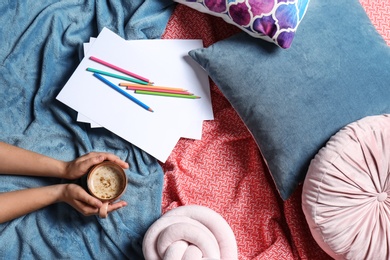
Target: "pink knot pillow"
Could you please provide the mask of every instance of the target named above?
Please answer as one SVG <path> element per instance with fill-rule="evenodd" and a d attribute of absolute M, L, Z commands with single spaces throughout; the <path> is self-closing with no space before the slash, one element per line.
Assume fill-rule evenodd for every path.
<path fill-rule="evenodd" d="M 390 160 L 390 115 L 369 116 L 348 125 L 335 134 L 313 159 L 304 182 L 302 198 L 302 207 L 313 236 L 322 249 L 335 259 L 390 259 Z"/>

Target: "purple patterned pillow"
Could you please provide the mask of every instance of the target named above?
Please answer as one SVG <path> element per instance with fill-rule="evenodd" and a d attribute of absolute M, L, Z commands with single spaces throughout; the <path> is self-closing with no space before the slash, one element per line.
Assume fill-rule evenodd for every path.
<path fill-rule="evenodd" d="M 220 0 L 174 0 L 177 2 L 183 4 L 199 11 L 223 18 L 227 22 L 237 26 L 252 36 L 273 42 L 283 48 L 290 48 L 298 26 L 306 12 L 310 0 Z"/>

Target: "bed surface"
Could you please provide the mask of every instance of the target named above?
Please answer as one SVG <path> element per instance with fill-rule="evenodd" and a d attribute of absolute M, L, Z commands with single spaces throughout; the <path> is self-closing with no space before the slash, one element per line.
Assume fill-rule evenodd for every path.
<path fill-rule="evenodd" d="M 220 213 L 230 224 L 236 236 L 239 253 L 239 259 L 332 259 L 314 242 L 301 209 L 301 185 L 287 201 L 282 201 L 275 187 L 266 165 L 260 153 L 252 136 L 237 114 L 215 84 L 211 81 L 212 98 L 215 120 L 204 123 L 202 141 L 180 140 L 178 144 L 166 163 L 162 165 L 164 170 L 163 212 L 180 205 L 197 204 L 209 207 Z M 197 12 L 187 7 L 178 5 L 175 10 L 169 22 L 163 38 L 202 38 L 206 47 L 239 31 L 236 27 L 225 23 L 221 19 Z M 390 46 L 389 10 L 390 5 L 384 2 L 370 1 L 360 1 L 373 23 Z"/>
<path fill-rule="evenodd" d="M 0 255 L 12 259 L 31 255 L 40 258 L 98 258 L 102 255 L 118 259 L 142 259 L 142 238 L 148 227 L 163 214 L 174 208 L 192 204 L 208 207 L 221 215 L 232 228 L 237 242 L 239 259 L 331 259 L 317 244 L 312 237 L 301 208 L 301 185 L 286 202 L 281 199 L 266 164 L 251 133 L 215 83 L 210 80 L 212 102 L 215 120 L 204 122 L 202 140 L 181 139 L 166 162 L 159 162 L 141 150 L 104 129 L 92 129 L 86 124 L 76 122 L 76 113 L 54 99 L 82 58 L 81 49 L 83 43 L 96 36 L 103 27 L 107 26 L 126 39 L 202 39 L 205 47 L 241 32 L 238 28 L 222 20 L 168 0 L 152 1 L 147 4 L 142 1 L 117 1 L 108 3 L 87 1 L 82 4 L 71 1 L 48 1 L 40 6 L 33 1 L 21 5 L 15 2 L 0 5 L 4 14 L 0 34 L 3 44 L 0 54 L 0 93 L 4 98 L 0 105 L 0 140 L 64 160 L 70 160 L 77 156 L 93 150 L 113 152 L 132 165 L 127 173 L 130 181 L 130 192 L 123 197 L 130 205 L 103 220 L 95 217 L 84 218 L 67 205 L 57 204 L 0 226 L 0 240 L 9 242 L 0 245 Z M 375 27 L 390 46 L 390 5 L 387 1 L 360 0 Z M 0 191 L 54 184 L 61 180 L 10 177 L 1 175 Z"/>

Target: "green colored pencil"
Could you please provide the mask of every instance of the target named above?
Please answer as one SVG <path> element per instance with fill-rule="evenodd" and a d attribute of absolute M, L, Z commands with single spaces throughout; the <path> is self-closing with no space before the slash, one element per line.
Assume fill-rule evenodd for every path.
<path fill-rule="evenodd" d="M 88 67 L 87 70 L 88 71 L 101 74 L 101 75 L 105 75 L 107 76 L 116 78 L 121 79 L 132 82 L 144 85 L 149 85 L 149 83 L 144 81 L 133 78 L 128 77 L 104 71 Z"/>
<path fill-rule="evenodd" d="M 135 93 L 138 94 L 154 95 L 159 96 L 173 97 L 182 98 L 197 99 L 201 98 L 198 96 L 182 94 L 166 93 L 154 91 L 148 91 L 140 90 L 136 90 Z"/>

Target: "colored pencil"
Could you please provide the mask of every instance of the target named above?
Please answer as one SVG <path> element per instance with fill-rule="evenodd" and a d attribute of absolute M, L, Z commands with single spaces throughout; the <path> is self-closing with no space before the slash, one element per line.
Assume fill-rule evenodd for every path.
<path fill-rule="evenodd" d="M 145 87 L 152 88 L 161 89 L 165 90 L 180 91 L 187 91 L 187 90 L 180 88 L 176 88 L 163 86 L 149 85 Z M 126 83 L 119 83 L 120 86 L 136 87 L 139 86 L 139 85 L 131 83 L 124 82 Z"/>
<path fill-rule="evenodd" d="M 169 90 L 157 88 L 153 88 L 137 86 L 127 86 L 126 89 L 129 90 L 139 90 L 150 91 L 166 93 L 179 94 L 188 95 L 192 95 L 194 94 L 187 92 L 189 91 L 185 91 Z"/>
<path fill-rule="evenodd" d="M 201 98 L 198 96 L 190 95 L 180 94 L 166 93 L 154 91 L 148 91 L 140 90 L 136 90 L 135 93 L 138 94 L 154 95 L 159 96 L 173 97 L 182 98 L 197 99 Z"/>
<path fill-rule="evenodd" d="M 88 70 L 86 71 L 95 72 L 99 74 L 104 75 L 111 77 L 120 79 L 143 85 L 148 85 L 148 83 L 135 78 L 132 78 L 108 72 L 100 70 L 98 70 L 90 67 L 86 69 Z"/>
<path fill-rule="evenodd" d="M 93 75 L 116 91 L 128 98 L 135 103 L 147 110 L 151 112 L 153 112 L 153 111 L 150 107 L 146 105 L 142 102 L 128 93 L 124 90 L 114 84 L 108 80 L 104 78 L 104 77 L 97 73 L 93 73 Z"/>
<path fill-rule="evenodd" d="M 153 83 L 148 79 L 134 73 L 124 69 L 112 64 L 98 58 L 93 56 L 90 56 L 90 59 L 103 65 L 118 71 L 130 76 L 138 79 L 142 81 L 144 81 L 148 83 Z"/>

